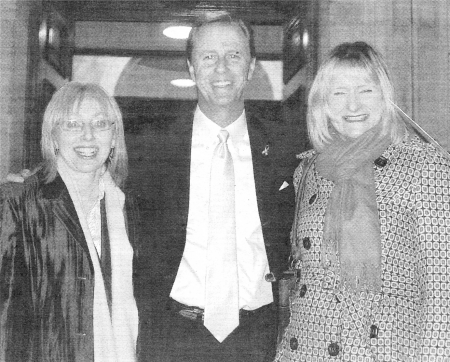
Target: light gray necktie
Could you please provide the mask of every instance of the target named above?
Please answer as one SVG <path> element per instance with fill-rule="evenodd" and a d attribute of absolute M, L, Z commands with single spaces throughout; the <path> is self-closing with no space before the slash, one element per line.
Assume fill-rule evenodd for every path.
<path fill-rule="evenodd" d="M 235 202 L 235 182 L 233 161 L 227 145 L 229 134 L 226 130 L 221 130 L 218 136 L 220 141 L 213 153 L 211 169 L 207 256 L 207 267 L 205 293 L 205 310 L 204 325 L 215 337 L 220 343 L 239 325 L 239 298 L 236 237 Z"/>

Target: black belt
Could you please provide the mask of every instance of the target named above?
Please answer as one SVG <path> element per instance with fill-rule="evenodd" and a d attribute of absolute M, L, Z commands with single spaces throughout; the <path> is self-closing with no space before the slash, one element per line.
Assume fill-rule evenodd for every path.
<path fill-rule="evenodd" d="M 171 298 L 170 298 L 167 305 L 167 309 L 173 311 L 186 318 L 193 320 L 204 321 L 204 309 L 192 306 L 188 306 L 181 303 Z M 239 309 L 239 317 L 240 319 L 252 317 L 257 315 L 273 307 L 273 303 L 271 303 L 254 310 L 249 310 Z"/>

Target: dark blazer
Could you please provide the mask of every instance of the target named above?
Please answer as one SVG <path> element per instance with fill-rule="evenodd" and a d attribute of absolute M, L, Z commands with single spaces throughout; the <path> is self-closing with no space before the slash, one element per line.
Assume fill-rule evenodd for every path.
<path fill-rule="evenodd" d="M 147 156 L 150 168 L 149 179 L 140 195 L 146 200 L 143 204 L 143 213 L 145 214 L 147 237 L 143 238 L 140 250 L 142 263 L 136 273 L 142 289 L 141 314 L 143 323 L 154 323 L 158 318 L 165 300 L 169 295 L 178 270 L 185 246 L 189 204 L 190 162 L 193 118 L 192 114 L 178 120 L 165 129 L 156 130 L 155 142 L 149 146 L 151 150 Z M 295 198 L 292 184 L 293 172 L 298 162 L 295 157 L 295 148 L 290 141 L 292 133 L 285 130 L 280 123 L 264 122 L 247 113 L 247 121 L 251 147 L 258 207 L 269 264 L 271 272 L 276 275 L 287 269 L 289 250 L 289 234 L 293 218 Z M 150 316 L 150 301 L 156 298 L 154 320 Z M 284 181 L 289 185 L 280 190 Z M 274 297 L 278 295 L 274 284 Z"/>
<path fill-rule="evenodd" d="M 4 185 L 0 188 L 1 231 L 0 240 L 0 360 L 13 361 L 94 361 L 93 336 L 93 317 L 94 271 L 87 244 L 73 203 L 62 179 L 58 175 L 52 183 L 44 184 L 42 174 L 38 173 L 26 180 L 24 184 L 13 183 Z M 130 243 L 134 246 L 137 235 L 135 207 L 131 199 L 126 196 L 126 213 L 128 217 L 128 232 Z M 102 256 L 109 255 L 105 251 L 109 244 L 105 207 L 103 201 L 101 205 L 102 223 Z M 102 264 L 108 296 L 110 301 L 110 286 L 111 266 L 109 258 L 103 258 Z"/>

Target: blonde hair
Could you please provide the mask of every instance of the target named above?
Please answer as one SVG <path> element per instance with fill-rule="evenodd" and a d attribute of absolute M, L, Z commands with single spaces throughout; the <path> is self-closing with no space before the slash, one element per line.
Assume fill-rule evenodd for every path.
<path fill-rule="evenodd" d="M 44 168 L 45 179 L 47 183 L 53 181 L 57 173 L 56 163 L 57 155 L 57 150 L 55 150 L 55 131 L 61 121 L 67 119 L 81 104 L 86 99 L 92 99 L 98 102 L 109 119 L 114 122 L 115 138 L 115 146 L 111 157 L 109 157 L 105 164 L 117 186 L 123 185 L 128 174 L 128 158 L 126 149 L 122 116 L 119 108 L 114 98 L 108 95 L 106 91 L 101 87 L 95 84 L 89 83 L 69 82 L 62 87 L 54 94 L 47 107 L 44 114 L 42 129 L 41 146 L 42 155 L 44 160 L 43 168 Z"/>
<path fill-rule="evenodd" d="M 343 70 L 354 69 L 363 72 L 380 86 L 384 102 L 385 110 L 382 116 L 382 129 L 384 134 L 389 134 L 393 143 L 398 144 L 402 139 L 405 132 L 405 125 L 397 113 L 392 102 L 394 99 L 394 90 L 387 67 L 381 55 L 365 42 L 356 42 L 352 43 L 343 43 L 334 48 L 322 64 L 314 80 L 309 93 L 308 100 L 307 123 L 309 136 L 312 144 L 316 150 L 322 150 L 331 139 L 329 128 L 329 122 L 327 114 L 327 95 L 330 90 L 331 79 L 338 72 Z"/>

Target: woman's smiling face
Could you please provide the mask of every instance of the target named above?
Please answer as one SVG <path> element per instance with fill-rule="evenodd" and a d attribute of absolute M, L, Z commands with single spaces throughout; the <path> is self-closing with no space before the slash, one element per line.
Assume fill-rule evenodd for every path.
<path fill-rule="evenodd" d="M 375 126 L 381 121 L 385 108 L 384 100 L 380 87 L 364 70 L 350 68 L 338 68 L 332 77 L 331 82 L 327 96 L 327 114 L 332 125 L 340 134 L 347 137 L 356 138 Z"/>
<path fill-rule="evenodd" d="M 85 122 L 82 132 L 74 132 L 63 130 L 60 126 L 56 126 L 55 133 L 55 145 L 59 150 L 58 157 L 62 158 L 69 167 L 74 171 L 78 173 L 90 173 L 94 174 L 100 171 L 106 161 L 115 142 L 115 130 L 114 126 L 107 130 L 103 131 L 95 131 L 91 125 L 91 120 L 107 119 L 107 115 L 96 99 L 88 98 L 82 101 L 77 108 L 76 106 L 69 118 Z"/>

